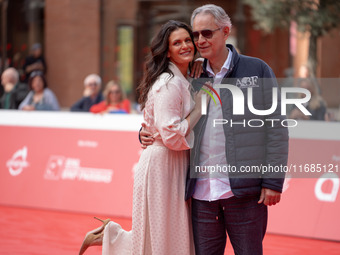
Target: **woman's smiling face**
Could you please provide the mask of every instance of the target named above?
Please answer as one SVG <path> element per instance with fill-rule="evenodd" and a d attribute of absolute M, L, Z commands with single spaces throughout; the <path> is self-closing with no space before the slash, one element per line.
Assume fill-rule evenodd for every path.
<path fill-rule="evenodd" d="M 180 28 L 172 32 L 169 38 L 169 48 L 167 56 L 170 60 L 172 62 L 178 66 L 185 65 L 186 65 L 192 61 L 194 56 L 194 45 L 192 40 L 187 30 L 183 29 L 184 28 Z"/>

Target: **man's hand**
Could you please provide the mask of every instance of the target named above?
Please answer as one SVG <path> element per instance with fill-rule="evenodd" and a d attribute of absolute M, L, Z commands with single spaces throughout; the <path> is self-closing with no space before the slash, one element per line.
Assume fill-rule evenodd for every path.
<path fill-rule="evenodd" d="M 261 194 L 260 198 L 258 202 L 259 204 L 263 202 L 264 204 L 270 206 L 280 202 L 281 194 L 282 193 L 266 188 L 262 188 L 261 193 Z"/>
<path fill-rule="evenodd" d="M 15 85 L 16 84 L 10 83 L 6 83 L 4 86 L 5 93 L 6 91 L 7 93 L 12 91 Z"/>
<path fill-rule="evenodd" d="M 142 123 L 142 128 L 140 132 L 140 139 L 142 143 L 142 146 L 140 146 L 144 149 L 148 147 L 146 146 L 153 144 L 154 140 L 153 136 L 152 138 L 152 133 L 149 132 L 145 130 L 145 125 L 146 127 L 145 123 Z"/>
<path fill-rule="evenodd" d="M 310 117 L 303 114 L 299 109 L 296 108 L 292 110 L 289 116 L 290 119 L 301 120 L 309 120 L 310 118 Z"/>
<path fill-rule="evenodd" d="M 93 93 L 92 89 L 90 87 L 86 86 L 84 90 L 83 95 L 84 97 L 88 97 L 92 95 Z"/>
<path fill-rule="evenodd" d="M 204 59 L 203 58 L 199 58 L 195 60 L 191 69 L 190 76 L 191 77 L 196 79 L 199 78 L 203 71 L 203 63 Z"/>
<path fill-rule="evenodd" d="M 36 70 L 44 71 L 44 67 L 42 63 L 39 61 L 40 62 L 32 63 L 32 64 L 27 66 L 25 70 L 27 72 L 25 73 L 29 73 Z"/>

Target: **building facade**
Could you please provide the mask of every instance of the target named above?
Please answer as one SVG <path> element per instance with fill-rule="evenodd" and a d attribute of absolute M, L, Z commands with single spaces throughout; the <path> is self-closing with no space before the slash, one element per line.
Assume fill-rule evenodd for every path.
<path fill-rule="evenodd" d="M 207 3 L 206 1 L 180 0 L 176 1 L 128 0 L 122 1 L 112 0 L 0 0 L 2 16 L 1 23 L 1 57 L 7 61 L 1 61 L 2 69 L 6 66 L 10 65 L 20 69 L 24 58 L 28 55 L 31 45 L 37 42 L 42 43 L 47 64 L 47 78 L 49 86 L 56 94 L 62 107 L 68 108 L 83 95 L 83 80 L 89 73 L 98 73 L 102 78 L 104 86 L 111 79 L 118 81 L 123 87 L 131 100 L 135 101 L 137 96 L 135 90 L 141 79 L 143 71 L 143 62 L 148 51 L 148 47 L 152 37 L 160 26 L 170 19 L 176 19 L 189 23 L 192 11 L 197 7 Z M 241 53 L 263 59 L 272 67 L 277 77 L 285 77 L 285 70 L 290 67 L 296 69 L 306 61 L 306 45 L 299 41 L 294 55 L 290 50 L 290 31 L 278 30 L 271 34 L 266 35 L 254 29 L 249 8 L 237 0 L 215 0 L 210 2 L 222 6 L 231 17 L 233 25 L 231 36 L 228 40 L 236 46 Z M 340 77 L 340 72 L 338 68 L 340 57 L 334 58 L 334 52 L 339 55 L 339 30 L 319 41 L 319 60 L 318 77 Z M 324 95 L 332 107 L 337 107 L 340 103 L 340 88 L 336 87 L 322 89 L 327 90 Z"/>

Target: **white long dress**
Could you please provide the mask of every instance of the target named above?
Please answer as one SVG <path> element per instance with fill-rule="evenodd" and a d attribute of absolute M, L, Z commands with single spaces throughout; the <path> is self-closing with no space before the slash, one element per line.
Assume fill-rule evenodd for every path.
<path fill-rule="evenodd" d="M 119 224 L 111 222 L 105 227 L 103 242 L 103 255 L 115 254 L 120 255 L 130 254 L 139 255 L 187 255 L 194 254 L 190 212 L 190 207 L 184 199 L 185 195 L 185 183 L 188 166 L 188 150 L 193 146 L 193 132 L 186 136 L 189 124 L 185 119 L 193 108 L 194 104 L 190 94 L 190 84 L 175 65 L 170 63 L 170 69 L 174 75 L 171 79 L 169 73 L 163 73 L 155 83 L 149 93 L 144 112 L 144 120 L 148 130 L 155 135 L 155 142 L 142 152 L 134 178 L 132 230 L 128 232 L 122 229 Z"/>

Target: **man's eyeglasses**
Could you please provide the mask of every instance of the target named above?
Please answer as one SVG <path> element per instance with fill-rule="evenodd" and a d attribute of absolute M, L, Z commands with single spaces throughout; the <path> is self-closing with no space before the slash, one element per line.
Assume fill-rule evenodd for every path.
<path fill-rule="evenodd" d="M 222 28 L 218 28 L 214 30 L 205 29 L 200 31 L 194 31 L 193 33 L 194 41 L 198 41 L 199 40 L 199 36 L 200 34 L 204 37 L 208 39 L 211 39 L 213 36 L 213 32 L 220 30 Z"/>

